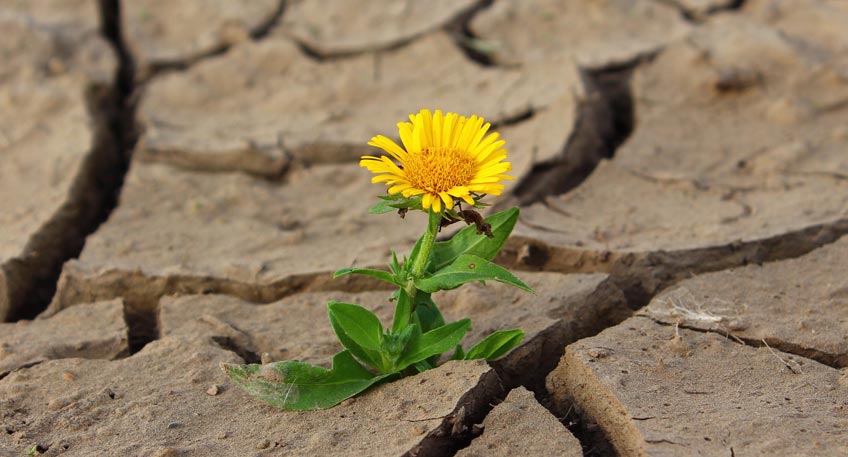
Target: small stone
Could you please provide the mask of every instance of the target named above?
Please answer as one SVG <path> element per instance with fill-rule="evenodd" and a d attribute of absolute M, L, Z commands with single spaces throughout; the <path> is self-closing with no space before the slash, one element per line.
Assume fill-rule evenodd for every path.
<path fill-rule="evenodd" d="M 606 348 L 591 348 L 588 352 L 591 358 L 600 359 L 607 357 L 611 355 L 612 351 Z"/>
<path fill-rule="evenodd" d="M 220 387 L 217 385 L 213 385 L 207 389 L 206 393 L 211 396 L 217 396 L 220 391 Z"/>
<path fill-rule="evenodd" d="M 62 376 L 63 376 L 64 379 L 69 381 L 73 381 L 76 379 L 75 375 L 69 372 L 63 372 Z"/>
<path fill-rule="evenodd" d="M 260 450 L 267 449 L 270 445 L 270 441 L 267 439 L 265 439 L 261 441 L 255 446 L 255 449 Z"/>
<path fill-rule="evenodd" d="M 227 439 L 230 435 L 230 432 L 226 431 L 222 432 L 217 435 L 217 438 L 223 440 L 223 439 Z"/>
<path fill-rule="evenodd" d="M 167 425 L 168 430 L 169 429 L 174 429 L 179 427 L 183 425 L 182 424 L 178 422 L 172 422 Z"/>
<path fill-rule="evenodd" d="M 266 352 L 263 352 L 261 356 L 261 364 L 265 365 L 273 362 L 273 360 L 270 354 Z"/>
<path fill-rule="evenodd" d="M 346 407 L 351 405 L 356 402 L 355 398 L 348 398 L 340 403 L 340 406 L 342 406 Z"/>

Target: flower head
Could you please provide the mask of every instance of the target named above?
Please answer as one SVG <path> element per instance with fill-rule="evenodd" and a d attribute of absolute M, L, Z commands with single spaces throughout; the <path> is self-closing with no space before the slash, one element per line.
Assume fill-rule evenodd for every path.
<path fill-rule="evenodd" d="M 505 143 L 496 132 L 486 134 L 491 125 L 475 114 L 469 118 L 452 113 L 443 114 L 439 109 L 432 114 L 428 109 L 422 109 L 419 113 L 410 115 L 410 122 L 401 122 L 397 124 L 403 148 L 384 135 L 374 136 L 368 144 L 382 149 L 392 157 L 363 156 L 359 165 L 378 175 L 371 179 L 373 183 L 386 182 L 389 194 L 395 195 L 400 194 L 406 198 L 422 195 L 421 203 L 424 210 L 441 211 L 443 202 L 446 209 L 453 209 L 455 199 L 461 199 L 470 205 L 475 205 L 474 196 L 485 194 L 500 195 L 505 186 L 500 181 L 513 178 L 503 173 L 511 170 L 511 164 L 505 161 L 508 152 L 502 147 Z"/>

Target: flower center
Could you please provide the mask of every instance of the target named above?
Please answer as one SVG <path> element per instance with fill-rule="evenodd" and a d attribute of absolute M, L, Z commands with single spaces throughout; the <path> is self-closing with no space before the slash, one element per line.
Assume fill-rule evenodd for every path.
<path fill-rule="evenodd" d="M 467 186 L 474 177 L 475 160 L 466 153 L 452 148 L 437 148 L 431 147 L 422 150 L 420 154 L 410 154 L 404 164 L 405 173 L 410 182 L 414 187 L 430 192 L 445 192 L 457 186 Z"/>

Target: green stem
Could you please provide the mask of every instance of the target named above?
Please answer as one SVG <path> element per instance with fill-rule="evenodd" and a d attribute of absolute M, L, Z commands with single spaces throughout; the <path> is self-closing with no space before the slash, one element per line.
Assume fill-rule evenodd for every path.
<path fill-rule="evenodd" d="M 417 290 L 414 285 L 414 279 L 419 278 L 423 275 L 427 266 L 430 256 L 441 221 L 442 217 L 441 212 L 435 212 L 430 210 L 427 230 L 422 238 L 419 250 L 413 264 L 411 272 L 411 276 L 405 288 L 405 290 L 410 299 L 410 308 L 413 313 L 415 309 L 415 297 Z"/>
<path fill-rule="evenodd" d="M 430 210 L 427 231 L 424 235 L 422 241 L 417 257 L 414 262 L 411 272 L 413 278 L 417 278 L 421 276 L 427 266 L 429 259 L 438 231 L 441 222 L 442 216 L 440 212 L 434 212 Z"/>

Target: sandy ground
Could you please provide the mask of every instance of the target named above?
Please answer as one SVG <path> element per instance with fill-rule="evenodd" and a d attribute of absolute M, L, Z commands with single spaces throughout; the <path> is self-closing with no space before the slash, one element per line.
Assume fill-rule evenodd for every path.
<path fill-rule="evenodd" d="M 848 4 L 840 0 L 642 0 L 346 1 L 314 0 L 186 1 L 0 0 L 0 54 L 0 334 L 0 456 L 61 455 L 203 456 L 207 455 L 610 456 L 848 456 L 848 99 Z M 394 125 L 422 107 L 485 116 L 507 141 L 515 179 L 494 207 L 521 206 L 521 219 L 498 260 L 538 291 L 534 296 L 499 285 L 473 285 L 434 296 L 448 319 L 471 317 L 470 345 L 494 330 L 519 327 L 528 333 L 522 344 L 497 362 L 455 362 L 371 390 L 328 411 L 293 413 L 263 405 L 236 388 L 218 368 L 219 364 L 295 359 L 326 365 L 339 347 L 325 321 L 327 300 L 362 303 L 388 322 L 392 310 L 387 290 L 375 282 L 349 277 L 332 281 L 331 272 L 344 266 L 385 266 L 391 250 L 408 251 L 423 229 L 425 217 L 366 214 L 382 190 L 357 163 L 372 135 L 394 136 Z"/>

